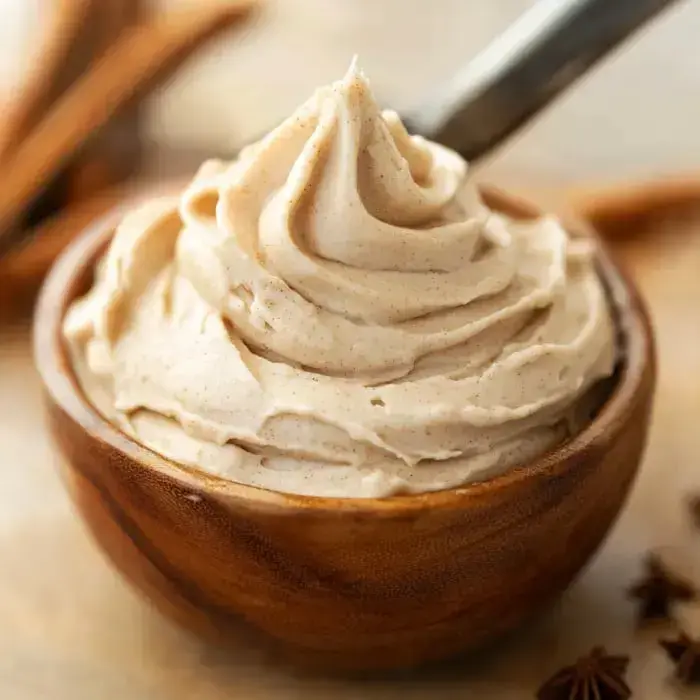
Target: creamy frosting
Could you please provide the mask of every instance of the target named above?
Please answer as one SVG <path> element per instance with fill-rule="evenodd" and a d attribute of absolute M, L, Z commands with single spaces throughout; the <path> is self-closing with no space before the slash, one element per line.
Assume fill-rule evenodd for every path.
<path fill-rule="evenodd" d="M 98 268 L 93 289 L 70 307 L 63 327 L 81 386 L 97 409 L 140 443 L 176 461 L 239 482 L 286 492 L 326 496 L 364 497 L 445 489 L 488 477 L 536 457 L 582 428 L 597 402 L 596 383 L 612 373 L 615 360 L 614 333 L 605 293 L 594 269 L 594 243 L 571 239 L 555 217 L 520 222 L 488 210 L 466 178 L 467 165 L 457 154 L 405 131 L 396 113 L 379 111 L 365 77 L 353 66 L 343 80 L 322 89 L 266 138 L 244 150 L 234 163 L 207 162 L 181 197 L 153 200 L 125 217 Z"/>

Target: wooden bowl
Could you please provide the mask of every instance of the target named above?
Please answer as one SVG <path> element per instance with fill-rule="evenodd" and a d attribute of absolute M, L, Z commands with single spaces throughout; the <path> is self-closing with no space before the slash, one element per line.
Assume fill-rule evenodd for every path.
<path fill-rule="evenodd" d="M 67 305 L 90 284 L 92 265 L 113 233 L 112 219 L 92 228 L 71 245 L 54 267 L 42 291 L 35 320 L 35 356 L 44 384 L 49 419 L 70 493 L 95 538 L 116 566 L 163 610 L 197 631 L 224 637 L 253 629 L 295 660 L 335 669 L 365 670 L 404 667 L 444 658 L 484 643 L 520 623 L 558 596 L 599 546 L 621 508 L 637 470 L 645 443 L 655 377 L 653 338 L 646 313 L 635 289 L 603 251 L 599 265 L 615 308 L 624 357 L 605 405 L 590 426 L 574 439 L 532 463 L 485 482 L 442 492 L 377 499 L 321 498 L 289 495 L 234 483 L 177 465 L 141 446 L 103 419 L 88 403 L 76 384 L 61 338 L 61 324 Z"/>

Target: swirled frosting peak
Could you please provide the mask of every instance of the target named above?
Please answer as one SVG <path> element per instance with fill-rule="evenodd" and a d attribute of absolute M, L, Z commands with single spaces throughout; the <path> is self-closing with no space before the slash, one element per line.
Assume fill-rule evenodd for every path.
<path fill-rule="evenodd" d="M 319 90 L 291 117 L 231 163 L 207 162 L 181 197 L 157 199 L 125 216 L 98 268 L 93 289 L 69 309 L 64 328 L 80 384 L 98 410 L 141 443 L 180 463 L 236 481 L 281 491 L 326 496 L 362 497 L 445 489 L 490 476 L 536 457 L 582 428 L 595 404 L 597 383 L 612 373 L 615 357 L 614 334 L 605 294 L 594 268 L 592 242 L 571 239 L 555 217 L 520 222 L 489 210 L 467 180 L 467 165 L 457 154 L 406 132 L 395 112 L 380 112 L 365 78 L 354 65 L 342 80 Z"/>

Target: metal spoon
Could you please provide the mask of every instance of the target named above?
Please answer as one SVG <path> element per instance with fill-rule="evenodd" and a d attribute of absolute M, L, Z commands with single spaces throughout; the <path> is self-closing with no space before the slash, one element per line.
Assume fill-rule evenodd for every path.
<path fill-rule="evenodd" d="M 536 4 L 415 111 L 406 115 L 406 122 L 410 130 L 457 150 L 468 160 L 475 161 L 490 152 L 635 31 L 677 0 L 540 0 Z"/>

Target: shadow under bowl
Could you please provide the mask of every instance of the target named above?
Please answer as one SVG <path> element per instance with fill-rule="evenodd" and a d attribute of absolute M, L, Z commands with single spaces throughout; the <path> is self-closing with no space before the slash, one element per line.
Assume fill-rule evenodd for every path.
<path fill-rule="evenodd" d="M 89 286 L 94 262 L 113 234 L 113 217 L 80 235 L 56 263 L 43 288 L 35 317 L 35 359 L 43 381 L 51 431 L 62 458 L 63 474 L 73 500 L 97 542 L 120 571 L 165 612 L 196 631 L 219 639 L 257 632 L 294 661 L 334 670 L 365 670 L 407 667 L 446 658 L 479 646 L 521 623 L 560 594 L 598 548 L 622 507 L 636 473 L 645 444 L 655 379 L 654 346 L 648 318 L 635 288 L 603 250 L 599 264 L 617 319 L 622 359 L 609 396 L 590 426 L 570 441 L 533 462 L 485 482 L 446 491 L 381 499 L 323 498 L 284 494 L 230 482 L 171 462 L 136 443 L 103 418 L 85 398 L 77 384 L 62 341 L 61 324 L 68 304 Z"/>

